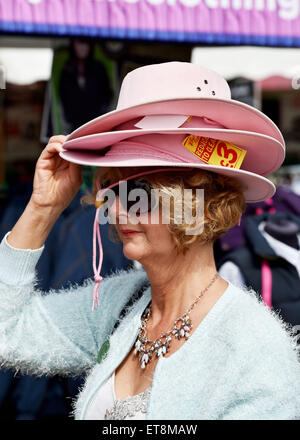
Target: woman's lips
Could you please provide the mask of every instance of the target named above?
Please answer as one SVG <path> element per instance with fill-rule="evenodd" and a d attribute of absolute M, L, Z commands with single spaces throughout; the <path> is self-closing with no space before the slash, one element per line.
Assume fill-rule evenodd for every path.
<path fill-rule="evenodd" d="M 122 231 L 121 232 L 124 237 L 128 237 L 136 234 L 138 234 L 141 232 L 137 231 L 124 230 Z"/>

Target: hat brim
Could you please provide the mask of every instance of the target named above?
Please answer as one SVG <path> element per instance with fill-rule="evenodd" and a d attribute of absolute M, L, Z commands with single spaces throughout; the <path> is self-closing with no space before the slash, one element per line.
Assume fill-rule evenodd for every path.
<path fill-rule="evenodd" d="M 218 122 L 228 129 L 248 131 L 262 134 L 273 138 L 283 145 L 285 144 L 283 137 L 280 131 L 273 121 L 264 114 L 255 108 L 239 101 L 214 98 L 188 98 L 183 98 L 149 102 L 119 110 L 112 111 L 94 119 L 79 127 L 68 136 L 68 140 L 97 133 L 106 132 L 123 123 L 138 117 L 154 115 L 182 115 L 204 117 L 211 119 Z"/>
<path fill-rule="evenodd" d="M 95 151 L 99 151 L 111 145 L 126 139 L 149 134 L 177 134 L 187 135 L 189 134 L 203 136 L 228 141 L 248 151 L 243 162 L 243 169 L 265 176 L 272 173 L 275 170 L 279 168 L 283 161 L 285 156 L 285 147 L 277 140 L 268 136 L 250 132 L 237 130 L 227 130 L 214 128 L 210 129 L 204 128 L 200 129 L 196 128 L 175 128 L 162 130 L 148 129 L 122 130 L 118 131 L 93 134 L 70 140 L 68 140 L 63 144 L 63 148 L 69 151 L 84 150 Z"/>
<path fill-rule="evenodd" d="M 62 158 L 73 163 L 92 166 L 105 167 L 148 167 L 156 166 L 160 167 L 165 166 L 172 167 L 197 168 L 234 178 L 239 181 L 244 189 L 244 194 L 246 202 L 250 203 L 262 201 L 272 197 L 275 192 L 275 185 L 270 181 L 264 177 L 244 170 L 228 168 L 220 166 L 215 166 L 197 162 L 193 163 L 174 162 L 165 160 L 141 158 L 139 156 L 123 159 L 117 159 L 113 160 L 104 156 L 100 156 L 97 153 L 88 151 L 65 151 L 58 153 Z"/>

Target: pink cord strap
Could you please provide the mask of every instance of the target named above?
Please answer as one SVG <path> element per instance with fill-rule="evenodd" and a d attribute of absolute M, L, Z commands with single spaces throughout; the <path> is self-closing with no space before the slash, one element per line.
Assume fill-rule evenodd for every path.
<path fill-rule="evenodd" d="M 95 285 L 93 291 L 93 298 L 92 311 L 94 311 L 95 304 L 97 301 L 97 306 L 99 306 L 99 292 L 98 294 L 100 284 L 103 279 L 100 274 L 103 261 L 103 250 L 98 219 L 98 213 L 101 208 L 97 208 L 94 221 L 93 232 L 93 266 Z M 100 196 L 107 190 L 113 187 L 118 185 L 122 181 L 126 181 L 136 177 L 156 173 L 163 171 L 191 171 L 191 168 L 181 168 L 174 167 L 170 168 L 164 168 L 151 170 L 132 175 L 117 182 L 101 190 L 97 181 L 97 190 L 100 191 Z M 97 269 L 96 258 L 96 253 L 97 241 L 98 239 L 99 255 L 99 264 Z"/>
<path fill-rule="evenodd" d="M 262 298 L 265 304 L 270 308 L 272 307 L 272 272 L 268 263 L 265 259 L 262 262 L 262 270 L 261 274 L 262 278 Z"/>

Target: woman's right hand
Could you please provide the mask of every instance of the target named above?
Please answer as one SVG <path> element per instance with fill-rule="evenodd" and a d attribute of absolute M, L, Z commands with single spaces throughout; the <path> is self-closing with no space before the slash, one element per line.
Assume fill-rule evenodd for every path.
<path fill-rule="evenodd" d="M 82 166 L 66 161 L 59 156 L 59 152 L 63 151 L 62 144 L 66 141 L 66 136 L 58 135 L 50 138 L 49 142 L 42 152 L 36 164 L 33 186 L 33 192 L 30 200 L 30 204 L 39 210 L 44 209 L 51 210 L 52 212 L 60 214 L 71 202 L 80 188 L 83 182 L 82 173 Z"/>

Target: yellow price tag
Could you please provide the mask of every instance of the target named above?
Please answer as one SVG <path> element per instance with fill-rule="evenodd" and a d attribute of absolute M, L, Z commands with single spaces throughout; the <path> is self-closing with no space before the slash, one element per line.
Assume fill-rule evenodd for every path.
<path fill-rule="evenodd" d="M 212 165 L 220 166 L 239 169 L 241 166 L 247 151 L 233 144 L 226 141 L 220 140 L 205 137 L 190 135 L 183 140 L 182 145 L 203 161 Z"/>

